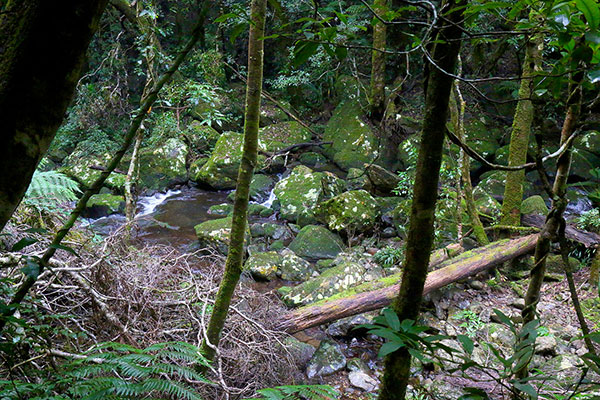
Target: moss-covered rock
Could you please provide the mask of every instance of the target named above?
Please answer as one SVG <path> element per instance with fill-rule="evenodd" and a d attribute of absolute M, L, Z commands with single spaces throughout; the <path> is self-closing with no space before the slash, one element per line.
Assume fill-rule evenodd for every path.
<path fill-rule="evenodd" d="M 287 249 L 282 252 L 282 259 L 279 268 L 278 274 L 283 280 L 292 281 L 304 281 L 311 277 L 314 271 L 310 263 L 296 255 L 293 251 Z"/>
<path fill-rule="evenodd" d="M 282 263 L 283 257 L 276 252 L 270 251 L 271 252 L 256 253 L 251 255 L 244 264 L 244 268 L 248 270 L 256 280 L 271 280 L 275 278 L 278 270 Z"/>
<path fill-rule="evenodd" d="M 85 188 L 88 188 L 100 177 L 101 171 L 95 169 L 91 169 L 92 166 L 99 166 L 104 167 L 109 163 L 113 156 L 112 154 L 95 155 L 89 155 L 77 147 L 69 156 L 64 159 L 63 166 L 57 170 L 68 176 L 76 181 Z M 105 181 L 104 186 L 109 188 L 114 192 L 124 194 L 124 186 L 126 178 L 125 174 L 113 173 Z"/>
<path fill-rule="evenodd" d="M 293 288 L 283 297 L 283 301 L 290 306 L 297 306 L 309 304 L 331 296 L 348 289 L 361 283 L 366 270 L 361 264 L 353 262 L 342 262 L 341 264 L 326 270 L 322 274 L 303 283 Z"/>
<path fill-rule="evenodd" d="M 140 186 L 146 189 L 163 191 L 174 185 L 186 183 L 188 179 L 188 175 L 186 167 L 186 160 L 188 152 L 188 147 L 183 141 L 175 138 L 170 138 L 161 146 L 154 149 L 144 149 L 140 154 L 140 166 L 139 170 Z"/>
<path fill-rule="evenodd" d="M 327 164 L 327 160 L 322 154 L 314 152 L 307 152 L 300 154 L 299 159 L 300 163 L 311 168 L 321 168 Z"/>
<path fill-rule="evenodd" d="M 220 136 L 210 157 L 206 163 L 191 178 L 196 182 L 202 185 L 206 185 L 215 189 L 231 189 L 235 188 L 238 171 L 242 156 L 243 140 L 243 135 L 235 132 L 225 132 Z"/>
<path fill-rule="evenodd" d="M 363 112 L 358 101 L 347 100 L 340 104 L 335 110 L 325 129 L 323 140 L 333 142 L 333 144 L 325 149 L 325 155 L 341 168 L 347 171 L 350 168 L 361 168 L 364 163 L 370 163 L 379 155 L 378 141 L 369 125 L 365 123 L 362 119 Z"/>
<path fill-rule="evenodd" d="M 346 248 L 340 237 L 321 226 L 309 225 L 301 229 L 296 238 L 290 243 L 289 247 L 294 253 L 303 258 L 311 260 L 334 258 Z"/>
<path fill-rule="evenodd" d="M 210 247 L 215 249 L 223 254 L 227 254 L 231 230 L 232 216 L 224 218 L 206 221 L 195 226 L 195 232 L 201 246 L 206 247 Z M 247 230 L 246 244 L 249 242 L 250 234 L 249 230 Z"/>
<path fill-rule="evenodd" d="M 314 172 L 306 166 L 298 166 L 292 171 L 291 175 L 277 183 L 274 190 L 275 195 L 280 203 L 280 213 L 281 217 L 290 221 L 299 221 L 303 219 L 302 226 L 310 222 L 313 216 L 313 209 L 321 202 L 343 192 L 346 183 L 329 172 Z"/>
<path fill-rule="evenodd" d="M 543 198 L 539 195 L 535 195 L 527 198 L 522 202 L 521 207 L 521 214 L 533 214 L 546 215 L 550 212 Z"/>
<path fill-rule="evenodd" d="M 262 148 L 267 151 L 274 152 L 284 149 L 284 148 L 294 144 L 309 142 L 312 137 L 311 132 L 296 121 L 287 121 L 267 126 L 261 129 L 259 136 L 259 141 Z"/>
<path fill-rule="evenodd" d="M 228 203 L 224 203 L 222 204 L 214 205 L 209 208 L 208 213 L 210 215 L 226 217 L 227 216 L 233 211 L 233 205 Z"/>
<path fill-rule="evenodd" d="M 260 109 L 260 126 L 268 126 L 290 120 L 288 116 L 282 109 L 271 103 L 267 102 L 262 103 Z M 290 109 L 290 105 L 284 101 L 282 105 L 288 109 Z"/>
<path fill-rule="evenodd" d="M 274 214 L 274 212 L 271 208 L 264 206 L 260 204 L 249 204 L 248 209 L 248 216 L 256 216 L 258 217 L 267 218 Z"/>
<path fill-rule="evenodd" d="M 307 366 L 306 372 L 309 379 L 331 375 L 344 369 L 347 361 L 338 344 L 332 341 L 322 341 Z"/>
<path fill-rule="evenodd" d="M 117 213 L 123 213 L 125 206 L 125 200 L 123 196 L 121 196 L 105 193 L 107 194 L 98 194 L 94 195 L 88 200 L 84 214 L 83 212 L 84 217 L 93 218 L 98 218 Z"/>
<path fill-rule="evenodd" d="M 319 205 L 315 212 L 315 214 L 320 222 L 325 223 L 331 230 L 340 231 L 344 231 L 350 233 L 360 233 L 368 230 L 372 228 L 380 214 L 380 208 L 378 203 L 369 193 L 364 190 L 356 190 L 343 193 Z"/>
<path fill-rule="evenodd" d="M 198 155 L 207 154 L 215 145 L 220 135 L 215 129 L 210 126 L 201 123 L 197 121 L 193 121 L 184 132 L 184 135 L 192 153 Z"/>
<path fill-rule="evenodd" d="M 549 254 L 546 260 L 546 268 L 549 273 L 555 273 L 559 274 L 564 273 L 564 264 L 561 256 L 559 255 Z M 573 271 L 579 270 L 582 266 L 580 261 L 573 257 L 569 257 L 569 264 Z M 532 268 L 533 266 L 533 259 L 532 262 Z"/>
<path fill-rule="evenodd" d="M 251 182 L 249 192 L 251 200 L 255 201 L 262 202 L 266 201 L 269 197 L 271 191 L 275 185 L 275 181 L 269 176 L 261 174 L 255 174 Z"/>
<path fill-rule="evenodd" d="M 479 185 L 474 189 L 473 193 L 475 204 L 479 212 L 489 217 L 496 218 L 500 217 L 501 206 L 499 202 L 488 192 L 484 191 Z"/>
<path fill-rule="evenodd" d="M 346 177 L 346 179 L 348 190 L 357 190 L 362 189 L 369 190 L 371 186 L 365 170 L 357 168 L 350 168 Z"/>

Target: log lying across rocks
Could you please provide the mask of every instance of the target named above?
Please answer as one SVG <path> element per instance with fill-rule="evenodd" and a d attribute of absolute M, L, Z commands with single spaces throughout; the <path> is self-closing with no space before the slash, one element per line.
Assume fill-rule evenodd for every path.
<path fill-rule="evenodd" d="M 587 247 L 592 247 L 600 245 L 600 235 L 596 233 L 591 232 L 578 229 L 573 224 L 567 224 L 565 231 L 566 238 L 580 243 Z M 522 216 L 522 223 L 527 226 L 541 228 L 544 226 L 546 218 L 541 215 L 529 214 Z"/>
<path fill-rule="evenodd" d="M 425 294 L 498 265 L 534 250 L 539 234 L 534 234 L 511 240 L 505 239 L 464 253 L 441 264 L 438 269 L 429 273 L 426 281 L 424 290 Z M 345 297 L 326 300 L 291 311 L 283 316 L 279 328 L 289 333 L 295 333 L 316 326 L 350 316 L 382 308 L 390 304 L 399 292 L 399 283 L 374 290 L 349 295 Z"/>

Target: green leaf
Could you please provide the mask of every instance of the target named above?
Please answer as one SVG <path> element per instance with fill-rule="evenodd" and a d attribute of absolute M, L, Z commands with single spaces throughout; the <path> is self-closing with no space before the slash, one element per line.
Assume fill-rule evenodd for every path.
<path fill-rule="evenodd" d="M 600 82 L 600 69 L 595 69 L 597 70 L 590 71 L 587 73 L 588 77 L 591 83 L 595 83 Z"/>
<path fill-rule="evenodd" d="M 17 251 L 21 250 L 26 247 L 36 243 L 38 242 L 38 240 L 33 238 L 27 237 L 24 238 L 20 240 L 12 246 L 11 251 Z"/>
<path fill-rule="evenodd" d="M 532 400 L 537 400 L 538 396 L 537 392 L 534 387 L 530 384 L 529 383 L 513 382 L 513 384 L 515 388 L 529 395 Z"/>
<path fill-rule="evenodd" d="M 237 38 L 241 33 L 245 31 L 245 30 L 248 25 L 247 23 L 239 23 L 231 30 L 230 37 L 230 41 L 233 45 Z"/>
<path fill-rule="evenodd" d="M 396 331 L 400 330 L 400 324 L 401 326 L 399 319 L 397 315 L 393 310 L 389 308 L 385 308 L 383 311 L 383 314 L 386 320 L 387 324 L 392 330 Z"/>
<path fill-rule="evenodd" d="M 587 32 L 585 33 L 585 37 L 587 41 L 596 44 L 600 44 L 600 32 L 596 31 L 590 31 L 592 32 Z"/>
<path fill-rule="evenodd" d="M 461 344 L 463 348 L 469 355 L 473 353 L 474 348 L 474 344 L 473 342 L 468 336 L 464 335 L 457 335 L 457 339 Z"/>
<path fill-rule="evenodd" d="M 600 8 L 598 4 L 595 0 L 575 0 L 576 8 L 583 13 L 588 23 L 593 30 L 596 30 L 600 24 Z"/>
<path fill-rule="evenodd" d="M 381 347 L 379 351 L 378 356 L 382 358 L 394 352 L 403 347 L 404 347 L 402 344 L 394 342 L 385 342 Z"/>
<path fill-rule="evenodd" d="M 30 228 L 26 230 L 23 232 L 28 233 L 34 233 L 45 234 L 49 231 L 43 228 Z"/>
<path fill-rule="evenodd" d="M 233 13 L 227 13 L 220 16 L 214 20 L 215 23 L 219 23 L 224 22 L 230 19 L 238 17 L 238 15 Z"/>
<path fill-rule="evenodd" d="M 316 51 L 318 49 L 319 43 L 307 41 L 303 41 L 298 44 L 295 48 L 294 53 L 293 66 L 297 68 L 308 60 Z"/>

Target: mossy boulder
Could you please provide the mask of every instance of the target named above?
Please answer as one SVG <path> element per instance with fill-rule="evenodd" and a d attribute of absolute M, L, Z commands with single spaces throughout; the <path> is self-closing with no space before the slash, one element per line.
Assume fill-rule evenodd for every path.
<path fill-rule="evenodd" d="M 346 248 L 340 237 L 321 226 L 313 225 L 309 225 L 302 228 L 294 240 L 290 243 L 289 248 L 297 255 L 308 260 L 333 259 Z"/>
<path fill-rule="evenodd" d="M 506 171 L 490 171 L 481 175 L 481 179 L 476 187 L 483 192 L 487 193 L 497 200 L 502 200 L 504 195 L 504 191 L 506 179 Z M 525 180 L 523 186 L 524 193 L 528 193 L 532 192 L 532 186 L 529 181 Z"/>
<path fill-rule="evenodd" d="M 325 129 L 323 140 L 329 142 L 333 142 L 333 145 L 325 147 L 325 155 L 341 168 L 347 171 L 350 168 L 361 168 L 364 163 L 371 163 L 379 155 L 378 141 L 370 126 L 362 120 L 363 111 L 358 101 L 348 100 L 340 104 L 335 110 Z"/>
<path fill-rule="evenodd" d="M 88 201 L 83 216 L 90 218 L 98 218 L 118 213 L 122 213 L 125 208 L 125 200 L 123 196 L 115 195 L 106 193 L 104 194 L 97 194 L 92 196 Z"/>
<path fill-rule="evenodd" d="M 196 182 L 202 185 L 205 185 L 218 190 L 235 188 L 238 171 L 241 160 L 243 147 L 243 135 L 235 132 L 225 132 L 220 136 L 210 157 L 207 161 L 191 178 Z"/>
<path fill-rule="evenodd" d="M 334 295 L 362 283 L 363 277 L 367 270 L 363 265 L 355 262 L 343 262 L 336 266 L 326 270 L 320 275 L 305 282 L 293 288 L 283 297 L 283 301 L 290 306 L 299 306 L 309 304 Z"/>
<path fill-rule="evenodd" d="M 250 199 L 254 201 L 262 202 L 266 201 L 269 197 L 270 193 L 273 188 L 275 184 L 274 179 L 269 176 L 261 174 L 255 174 L 251 182 L 250 187 Z"/>
<path fill-rule="evenodd" d="M 572 153 L 572 160 L 570 172 L 571 176 L 576 176 L 582 179 L 586 180 L 590 180 L 595 179 L 589 171 L 600 166 L 600 156 L 593 153 L 587 150 L 575 148 Z"/>
<path fill-rule="evenodd" d="M 175 138 L 170 138 L 161 146 L 154 149 L 144 149 L 140 154 L 140 166 L 139 170 L 140 182 L 140 186 L 146 189 L 161 191 L 178 184 L 182 184 L 188 181 L 188 175 L 186 167 L 186 160 L 188 153 L 188 147 L 183 141 Z"/>
<path fill-rule="evenodd" d="M 227 254 L 231 230 L 232 218 L 231 216 L 229 217 L 206 221 L 195 226 L 195 232 L 201 246 L 213 248 L 223 254 Z M 249 242 L 250 234 L 249 230 L 247 230 L 246 241 L 245 239 L 246 244 Z"/>
<path fill-rule="evenodd" d="M 293 251 L 287 249 L 281 252 L 282 258 L 279 268 L 278 275 L 281 279 L 289 281 L 304 281 L 311 277 L 314 271 L 314 270 L 309 262 L 297 256 Z"/>
<path fill-rule="evenodd" d="M 364 169 L 356 168 L 350 168 L 346 177 L 346 179 L 348 190 L 355 190 L 364 189 L 369 190 L 371 186 L 370 182 Z"/>
<path fill-rule="evenodd" d="M 312 136 L 311 132 L 299 123 L 295 121 L 287 121 L 267 126 L 261 129 L 259 136 L 260 145 L 265 150 L 271 152 L 276 152 L 294 144 L 309 142 L 311 140 Z"/>
<path fill-rule="evenodd" d="M 249 204 L 248 209 L 248 216 L 253 216 L 258 217 L 267 218 L 274 214 L 274 212 L 271 208 L 264 206 L 260 204 Z"/>
<path fill-rule="evenodd" d="M 267 126 L 283 122 L 284 121 L 288 121 L 289 119 L 288 115 L 280 108 L 273 104 L 268 102 L 262 102 L 260 109 L 260 126 Z M 284 102 L 282 105 L 288 109 L 290 109 L 290 105 Z"/>
<path fill-rule="evenodd" d="M 209 215 L 225 217 L 232 213 L 233 209 L 233 205 L 228 203 L 225 203 L 216 205 L 211 206 L 208 210 Z"/>
<path fill-rule="evenodd" d="M 479 212 L 484 214 L 489 217 L 496 218 L 500 216 L 501 206 L 499 202 L 490 193 L 485 191 L 478 185 L 473 191 L 474 201 L 475 199 L 475 204 Z"/>
<path fill-rule="evenodd" d="M 332 198 L 319 205 L 315 213 L 319 221 L 327 225 L 331 230 L 338 231 L 344 231 L 348 233 L 361 233 L 373 228 L 380 213 L 380 208 L 378 202 L 369 193 L 364 190 L 353 190 L 341 194 Z"/>
<path fill-rule="evenodd" d="M 546 215 L 550 212 L 543 198 L 539 195 L 535 195 L 527 198 L 522 202 L 521 207 L 521 214 L 533 214 Z"/>
<path fill-rule="evenodd" d="M 299 159 L 300 163 L 311 168 L 320 168 L 326 165 L 328 161 L 322 154 L 315 152 L 307 152 L 300 154 Z"/>
<path fill-rule="evenodd" d="M 291 221 L 303 221 L 302 225 L 306 225 L 315 221 L 313 213 L 314 208 L 321 202 L 343 192 L 345 188 L 345 182 L 329 172 L 314 172 L 306 166 L 297 166 L 288 177 L 278 182 L 275 187 L 274 192 L 280 204 L 280 214 L 282 218 Z"/>
<path fill-rule="evenodd" d="M 549 273 L 557 273 L 559 274 L 564 273 L 564 264 L 561 256 L 559 255 L 549 254 L 546 260 L 546 268 Z M 573 271 L 579 270 L 582 266 L 580 261 L 573 257 L 569 257 L 569 264 Z"/>
<path fill-rule="evenodd" d="M 95 169 L 91 169 L 92 166 L 99 166 L 103 167 L 107 166 L 114 155 L 107 153 L 100 155 L 90 155 L 81 149 L 77 148 L 68 156 L 63 160 L 63 167 L 59 168 L 58 171 L 68 176 L 76 181 L 85 188 L 88 188 L 100 177 L 101 171 Z M 113 172 L 105 181 L 104 186 L 110 188 L 113 192 L 123 194 L 126 177 L 126 175 Z"/>
<path fill-rule="evenodd" d="M 189 146 L 191 153 L 198 155 L 207 154 L 215 145 L 220 135 L 215 129 L 210 126 L 201 123 L 197 121 L 193 121 L 184 132 L 185 139 Z"/>
<path fill-rule="evenodd" d="M 331 375 L 345 368 L 347 361 L 338 344 L 332 341 L 322 341 L 307 366 L 306 372 L 309 379 Z"/>
<path fill-rule="evenodd" d="M 283 257 L 276 252 L 271 251 L 269 252 L 265 252 L 252 254 L 246 261 L 244 265 L 244 268 L 249 271 L 256 280 L 271 280 L 276 278 L 277 272 L 282 263 Z"/>

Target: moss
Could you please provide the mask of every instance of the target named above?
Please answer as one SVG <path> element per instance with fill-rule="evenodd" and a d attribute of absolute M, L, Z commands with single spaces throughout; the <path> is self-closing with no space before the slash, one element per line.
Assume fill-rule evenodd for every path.
<path fill-rule="evenodd" d="M 345 182 L 339 179 L 330 173 L 324 172 L 314 172 L 306 166 L 298 166 L 292 172 L 290 176 L 277 183 L 274 190 L 275 195 L 281 204 L 280 213 L 281 217 L 290 221 L 298 221 L 300 216 L 304 217 L 303 225 L 310 223 L 313 213 L 313 209 L 321 202 L 341 193 L 345 187 Z"/>
<path fill-rule="evenodd" d="M 125 207 L 125 201 L 124 197 L 107 193 L 103 194 L 98 194 L 93 196 L 88 200 L 84 214 L 84 216 L 95 218 L 123 212 Z"/>
<path fill-rule="evenodd" d="M 374 225 L 377 218 L 380 214 L 379 204 L 369 193 L 363 190 L 357 190 L 343 193 L 319 205 L 316 210 L 315 214 L 320 222 L 327 224 L 330 229 L 337 231 L 345 231 L 349 233 L 359 233 L 371 229 Z"/>
<path fill-rule="evenodd" d="M 195 226 L 195 231 L 201 246 L 206 246 L 213 247 L 225 255 L 228 251 L 229 239 L 231 231 L 232 217 L 228 216 L 229 217 L 206 221 Z M 249 229 L 247 228 L 246 243 L 249 241 L 250 235 Z"/>
<path fill-rule="evenodd" d="M 269 217 L 275 213 L 272 209 L 259 204 L 249 204 L 248 209 L 248 216 L 259 216 L 265 218 Z"/>
<path fill-rule="evenodd" d="M 190 149 L 194 154 L 199 155 L 205 154 L 214 147 L 220 135 L 215 129 L 207 125 L 201 123 L 197 121 L 193 121 L 184 133 L 186 140 L 190 145 Z"/>
<path fill-rule="evenodd" d="M 325 166 L 327 163 L 327 159 L 322 155 L 318 153 L 314 152 L 308 152 L 300 154 L 299 160 L 302 164 L 312 168 Z"/>
<path fill-rule="evenodd" d="M 260 144 L 263 149 L 270 152 L 275 152 L 283 149 L 291 145 L 310 141 L 312 137 L 310 131 L 295 121 L 290 121 L 286 122 L 281 122 L 261 129 L 259 139 Z"/>
<path fill-rule="evenodd" d="M 177 184 L 181 184 L 187 182 L 188 178 L 186 163 L 188 149 L 185 143 L 179 139 L 171 138 L 161 146 L 155 149 L 147 149 L 141 152 L 140 156 L 139 177 L 139 185 L 144 188 L 154 190 L 164 190 Z"/>
<path fill-rule="evenodd" d="M 323 259 L 333 259 L 346 248 L 339 236 L 329 231 L 322 226 L 308 225 L 301 230 L 289 246 L 290 250 L 294 251 L 298 256 L 312 260 Z"/>
<path fill-rule="evenodd" d="M 342 169 L 347 170 L 350 168 L 361 168 L 363 164 L 372 162 L 378 155 L 378 142 L 370 127 L 362 119 L 363 112 L 358 101 L 352 100 L 347 100 L 340 104 L 335 110 L 325 129 L 323 140 L 334 142 L 324 151 L 328 158 L 332 160 Z"/>
<path fill-rule="evenodd" d="M 211 206 L 208 211 L 209 216 L 210 215 L 221 216 L 228 216 L 233 210 L 233 204 L 224 203 L 223 204 L 215 205 Z"/>
<path fill-rule="evenodd" d="M 238 171 L 242 156 L 243 138 L 241 134 L 233 132 L 225 132 L 220 136 L 210 157 L 207 161 L 192 178 L 196 183 L 207 185 L 215 189 L 233 189 L 236 185 L 235 181 L 237 177 Z"/>
<path fill-rule="evenodd" d="M 527 198 L 522 202 L 521 207 L 521 214 L 533 214 L 546 215 L 550 212 L 543 198 L 539 195 L 535 195 Z"/>
<path fill-rule="evenodd" d="M 276 252 L 271 251 L 267 252 L 252 254 L 247 260 L 244 265 L 244 268 L 249 271 L 255 279 L 264 280 L 271 280 L 275 278 L 278 270 L 282 264 L 283 258 Z"/>

